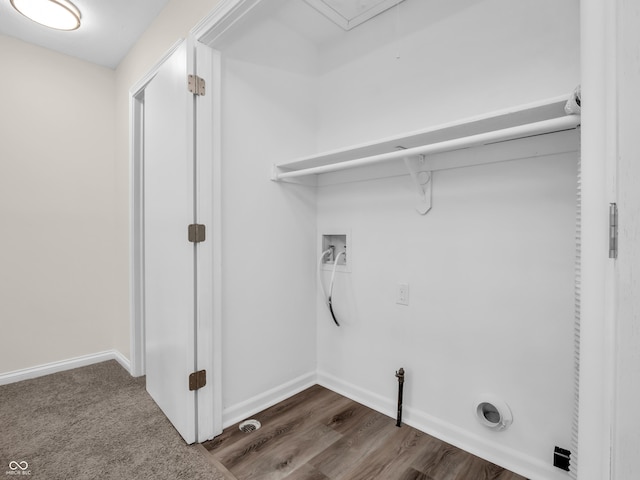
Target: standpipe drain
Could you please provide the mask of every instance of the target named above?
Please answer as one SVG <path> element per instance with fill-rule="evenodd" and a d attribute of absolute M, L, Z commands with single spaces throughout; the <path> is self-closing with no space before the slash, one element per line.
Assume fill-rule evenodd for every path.
<path fill-rule="evenodd" d="M 247 420 L 240 423 L 239 426 L 239 430 L 245 433 L 248 433 L 256 430 L 260 428 L 261 424 L 258 420 L 252 419 L 251 420 Z"/>

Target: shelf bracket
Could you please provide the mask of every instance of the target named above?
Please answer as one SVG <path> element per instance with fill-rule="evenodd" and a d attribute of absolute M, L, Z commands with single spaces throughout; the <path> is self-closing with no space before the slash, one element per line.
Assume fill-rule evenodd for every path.
<path fill-rule="evenodd" d="M 432 171 L 426 169 L 426 160 L 424 154 L 411 157 L 405 157 L 404 160 L 406 166 L 412 178 L 416 184 L 418 191 L 419 200 L 415 207 L 418 213 L 425 215 L 429 212 L 432 206 Z"/>

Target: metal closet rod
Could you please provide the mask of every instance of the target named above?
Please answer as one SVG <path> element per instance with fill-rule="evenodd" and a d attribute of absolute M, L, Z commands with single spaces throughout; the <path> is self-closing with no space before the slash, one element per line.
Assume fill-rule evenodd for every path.
<path fill-rule="evenodd" d="M 460 149 L 484 145 L 492 143 L 577 128 L 580 124 L 581 119 L 580 115 L 569 115 L 561 117 L 517 126 L 468 136 L 421 146 L 346 161 L 327 165 L 285 172 L 275 172 L 273 180 L 279 180 L 315 174 L 332 172 L 369 165 L 396 159 L 402 159 L 416 155 L 435 154 Z"/>

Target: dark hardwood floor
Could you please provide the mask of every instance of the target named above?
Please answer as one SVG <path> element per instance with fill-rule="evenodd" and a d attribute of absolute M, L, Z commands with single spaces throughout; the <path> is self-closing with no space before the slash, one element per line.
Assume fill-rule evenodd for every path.
<path fill-rule="evenodd" d="M 527 480 L 520 476 L 454 447 L 406 425 L 398 428 L 395 420 L 379 413 L 320 386 L 316 385 L 252 417 L 262 422 L 262 428 L 250 433 L 241 432 L 237 424 L 228 428 L 219 436 L 202 446 L 238 480 L 375 480 Z"/>

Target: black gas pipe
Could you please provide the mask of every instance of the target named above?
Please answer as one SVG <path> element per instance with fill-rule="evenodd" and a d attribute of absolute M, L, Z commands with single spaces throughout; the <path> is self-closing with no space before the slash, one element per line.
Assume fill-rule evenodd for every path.
<path fill-rule="evenodd" d="M 396 376 L 398 379 L 398 393 L 397 416 L 397 421 L 396 426 L 401 428 L 402 414 L 403 392 L 403 388 L 405 373 L 403 368 L 401 368 L 396 372 Z"/>

